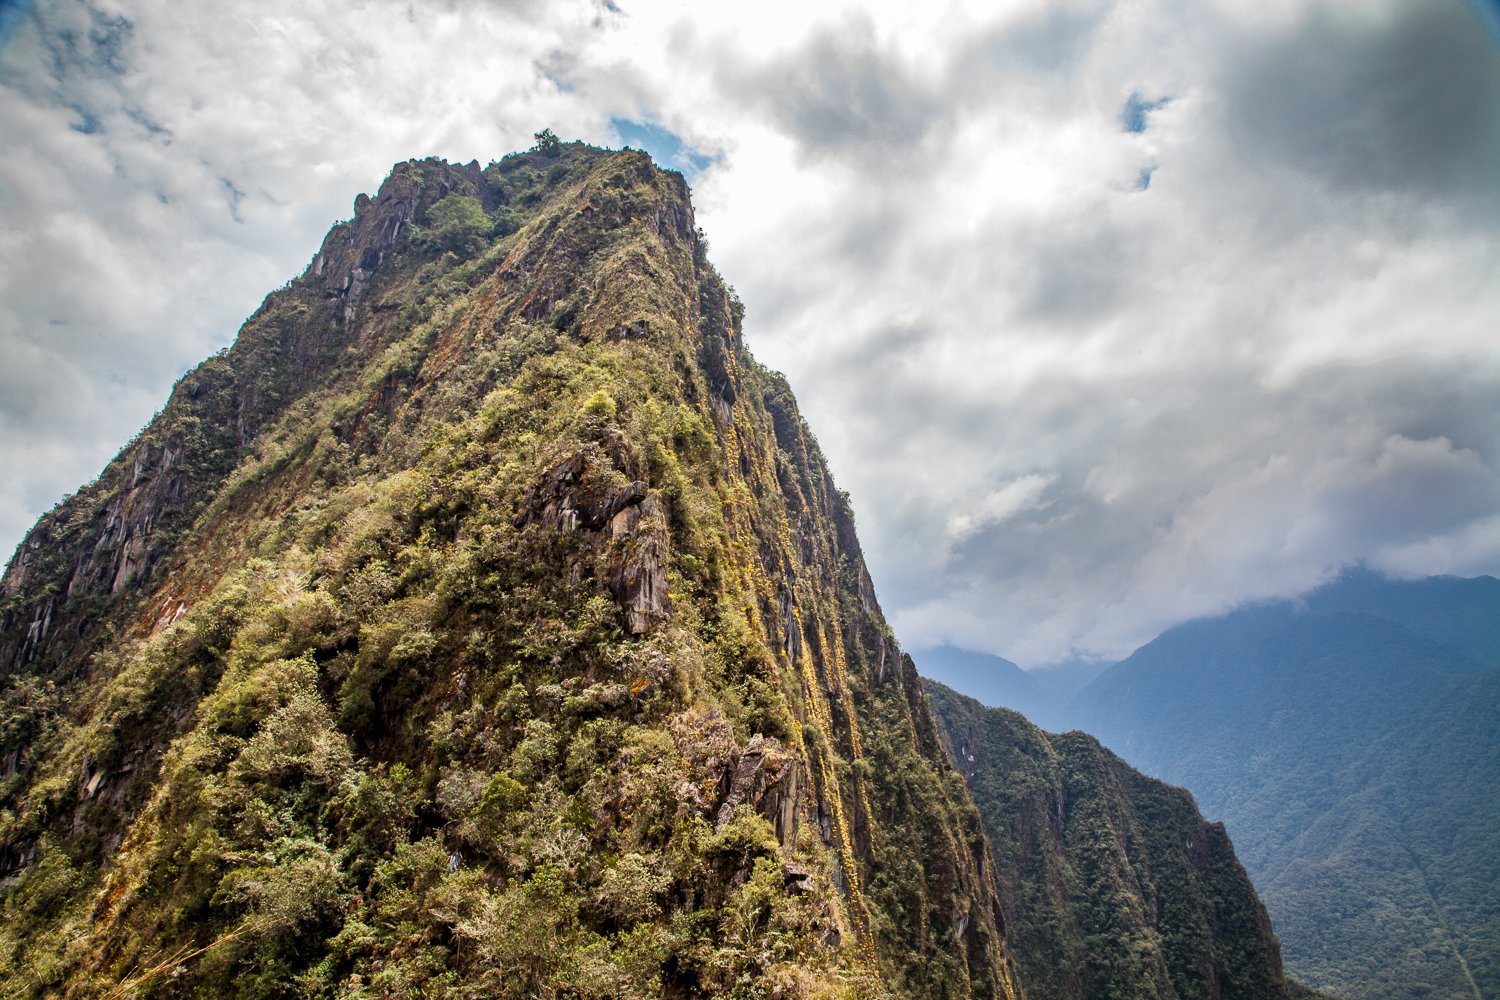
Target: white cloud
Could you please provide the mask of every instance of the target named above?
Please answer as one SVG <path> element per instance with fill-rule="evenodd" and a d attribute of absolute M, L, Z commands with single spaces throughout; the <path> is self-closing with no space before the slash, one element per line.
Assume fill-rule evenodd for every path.
<path fill-rule="evenodd" d="M 747 303 L 751 347 L 788 375 L 841 483 L 853 494 L 877 585 L 903 639 L 913 644 L 950 640 L 1032 664 L 1077 653 L 1115 656 L 1181 617 L 1304 588 L 1357 559 L 1408 573 L 1500 570 L 1494 440 L 1500 384 L 1500 198 L 1490 176 L 1500 152 L 1500 59 L 1461 0 L 1242 3 L 1157 0 L 756 7 L 492 2 L 221 5 L 58 1 L 36 7 L 0 52 L 0 345 L 0 461 L 18 472 L 0 486 L 0 536 L 10 545 L 52 500 L 93 474 L 164 398 L 172 378 L 228 339 L 263 295 L 304 266 L 324 231 L 397 160 L 431 154 L 484 161 L 529 144 L 536 129 L 610 142 L 612 117 L 655 122 L 717 160 L 695 179 L 695 201 L 719 267 Z M 1122 127 L 1130 95 L 1158 101 L 1139 133 Z"/>
<path fill-rule="evenodd" d="M 958 543 L 982 529 L 1001 525 L 1025 510 L 1040 508 L 1044 491 L 1053 482 L 1053 477 L 1033 474 L 1010 481 L 987 496 L 974 507 L 952 513 L 948 517 L 945 535 L 950 547 Z"/>

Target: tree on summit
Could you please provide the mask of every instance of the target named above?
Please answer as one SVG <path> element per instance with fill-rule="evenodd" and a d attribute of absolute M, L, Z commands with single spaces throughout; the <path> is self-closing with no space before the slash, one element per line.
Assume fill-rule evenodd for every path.
<path fill-rule="evenodd" d="M 562 142 L 550 128 L 546 128 L 534 134 L 535 144 L 532 151 L 538 151 L 549 157 L 555 157 L 560 154 Z"/>

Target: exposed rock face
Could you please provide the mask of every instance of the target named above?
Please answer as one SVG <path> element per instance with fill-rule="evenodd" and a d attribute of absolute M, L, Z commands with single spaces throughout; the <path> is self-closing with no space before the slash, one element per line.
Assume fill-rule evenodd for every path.
<path fill-rule="evenodd" d="M 718 996 L 750 983 L 767 996 L 1017 997 L 980 821 L 942 753 L 914 671 L 882 621 L 847 510 L 783 380 L 755 365 L 741 344 L 738 307 L 705 257 L 682 177 L 658 171 L 644 155 L 571 147 L 479 165 L 405 163 L 328 238 L 304 275 L 266 300 L 230 350 L 184 378 L 160 418 L 89 487 L 42 520 L 10 565 L 0 612 L 0 662 L 4 663 L 0 861 L 8 878 L 0 956 L 20 992 L 80 994 L 151 970 L 156 952 L 193 955 L 173 977 L 146 984 L 164 996 L 222 994 L 235 982 L 328 995 L 436 994 L 461 981 L 501 997 L 585 986 L 596 995 Z"/>
<path fill-rule="evenodd" d="M 159 419 L 108 465 L 98 480 L 43 518 L 20 545 L 0 581 L 0 676 L 38 661 L 43 674 L 67 664 L 75 669 L 107 596 L 132 602 L 144 597 L 180 537 L 231 470 L 250 454 L 264 426 L 281 418 L 289 404 L 333 379 L 352 346 L 372 357 L 396 334 L 396 297 L 367 303 L 372 278 L 408 228 L 448 194 L 469 194 L 494 205 L 496 197 L 475 163 L 465 166 L 429 159 L 398 164 L 373 201 L 363 195 L 354 220 L 334 227 L 294 289 L 273 297 L 245 324 L 233 348 L 182 377 Z M 356 316 L 362 303 L 380 315 Z"/>
<path fill-rule="evenodd" d="M 176 529 L 192 503 L 192 474 L 180 468 L 184 445 L 181 439 L 171 434 L 160 443 L 144 438 L 115 461 L 105 475 L 116 484 L 113 494 L 87 488 L 63 518 L 61 510 L 48 514 L 20 545 L 0 584 L 5 601 L 0 621 L 5 626 L 0 645 L 0 675 L 18 670 L 51 652 L 65 656 L 81 631 L 89 625 L 90 611 L 101 600 L 121 595 L 138 582 L 149 580 L 170 551 Z M 63 637 L 60 643 L 52 642 L 60 631 Z"/>
<path fill-rule="evenodd" d="M 431 159 L 398 164 L 373 200 L 361 193 L 355 204 L 355 219 L 332 230 L 304 276 L 321 279 L 322 294 L 337 305 L 333 315 L 346 328 L 353 329 L 373 276 L 396 246 L 403 232 L 415 224 L 432 204 L 452 194 L 468 195 L 494 207 L 494 198 L 477 163 L 457 165 Z"/>
<path fill-rule="evenodd" d="M 713 816 L 714 825 L 720 829 L 733 818 L 736 807 L 747 806 L 771 823 L 779 842 L 787 845 L 796 844 L 804 799 L 801 759 L 774 738 L 757 732 L 741 747 L 730 724 L 718 713 L 685 712 L 672 721 L 673 736 L 693 765 L 696 779 L 679 790 L 682 799 L 693 802 Z M 803 866 L 799 882 L 811 877 L 811 873 Z"/>
<path fill-rule="evenodd" d="M 516 520 L 517 526 L 529 522 L 540 523 L 556 531 L 570 532 L 579 527 L 596 532 L 610 524 L 614 535 L 613 523 L 620 513 L 644 501 L 649 491 L 645 483 L 638 480 L 617 487 L 612 474 L 618 466 L 604 463 L 595 450 L 580 450 L 550 469 L 539 484 L 530 491 L 524 508 Z"/>
<path fill-rule="evenodd" d="M 644 484 L 634 483 L 611 502 L 610 507 L 622 506 L 609 520 L 609 529 L 614 548 L 606 584 L 625 614 L 625 626 L 628 633 L 637 636 L 644 635 L 654 623 L 665 619 L 670 613 L 668 574 L 668 557 L 669 545 L 665 513 L 658 494 L 645 492 Z M 627 502 L 638 495 L 642 498 L 637 502 Z"/>
<path fill-rule="evenodd" d="M 784 843 L 795 843 L 800 767 L 797 758 L 787 753 L 775 739 L 756 733 L 739 757 L 728 779 L 727 791 L 717 813 L 717 822 L 721 825 L 731 817 L 735 806 L 747 803 L 772 822 L 778 837 Z"/>
<path fill-rule="evenodd" d="M 670 614 L 668 567 L 670 545 L 665 511 L 658 495 L 639 479 L 618 486 L 619 467 L 632 465 L 618 447 L 611 449 L 580 450 L 552 468 L 530 492 L 515 524 L 537 523 L 559 532 L 570 533 L 576 530 L 603 534 L 595 544 L 609 543 L 609 568 L 605 583 L 624 613 L 627 633 L 639 636 Z"/>
<path fill-rule="evenodd" d="M 105 591 L 116 595 L 138 576 L 149 576 L 164 547 L 151 535 L 156 519 L 165 511 L 181 506 L 185 495 L 185 480 L 174 468 L 181 448 L 181 443 L 170 441 L 160 448 L 144 442 L 135 454 L 128 486 L 124 494 L 113 499 L 105 506 L 99 539 L 72 576 L 68 586 L 68 597 Z"/>

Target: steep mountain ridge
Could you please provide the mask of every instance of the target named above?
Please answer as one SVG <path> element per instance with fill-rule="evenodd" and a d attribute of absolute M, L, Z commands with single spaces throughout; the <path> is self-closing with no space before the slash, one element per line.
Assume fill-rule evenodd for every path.
<path fill-rule="evenodd" d="M 1026 671 L 1002 657 L 942 645 L 913 653 L 920 676 L 934 680 L 987 706 L 1009 708 L 1046 729 L 1065 729 L 1066 708 L 1077 694 L 1111 664 L 1079 661 Z"/>
<path fill-rule="evenodd" d="M 1022 978 L 1032 995 L 1062 1000 L 1208 997 L 1266 1000 L 1307 995 L 1283 976 L 1278 940 L 1222 825 L 1204 821 L 1187 792 L 1141 775 L 1085 733 L 1047 734 L 1011 710 L 986 707 L 931 680 L 925 685 L 943 740 L 977 802 L 995 858 L 1007 916 L 1008 938 Z"/>
<path fill-rule="evenodd" d="M 397 315 L 401 306 L 388 279 L 372 296 L 370 279 L 396 246 L 397 238 L 441 199 L 455 193 L 488 200 L 493 208 L 498 197 L 474 163 L 465 167 L 429 160 L 398 164 L 373 200 L 361 194 L 353 219 L 333 227 L 302 277 L 272 296 L 247 320 L 233 346 L 195 368 L 178 382 L 161 414 L 90 483 L 44 516 L 18 547 L 0 584 L 6 602 L 0 622 L 0 668 L 9 673 L 38 661 L 43 672 L 65 666 L 89 648 L 83 640 L 105 602 L 147 585 L 174 544 L 228 473 L 250 455 L 261 429 L 283 417 L 288 407 L 339 374 L 347 377 L 366 358 L 387 346 L 413 317 Z"/>
<path fill-rule="evenodd" d="M 643 153 L 544 146 L 485 167 L 407 162 L 328 236 L 305 273 L 265 300 L 232 347 L 182 378 L 160 416 L 91 484 L 47 515 L 20 546 L 0 586 L 0 749 L 5 763 L 0 838 L 6 883 L 0 966 L 18 993 L 85 996 L 124 986 L 146 995 L 305 995 L 602 996 L 1018 996 L 979 819 L 943 754 L 912 665 L 889 636 L 848 513 L 782 379 L 754 364 L 739 339 L 740 308 L 708 262 L 682 177 L 657 170 Z"/>
<path fill-rule="evenodd" d="M 983 704 L 1010 708 L 1030 718 L 1037 718 L 1038 709 L 1044 709 L 1049 697 L 1033 675 L 1012 662 L 1001 657 L 964 650 L 951 645 L 944 645 L 913 653 L 920 675 L 958 691 L 965 691 Z"/>

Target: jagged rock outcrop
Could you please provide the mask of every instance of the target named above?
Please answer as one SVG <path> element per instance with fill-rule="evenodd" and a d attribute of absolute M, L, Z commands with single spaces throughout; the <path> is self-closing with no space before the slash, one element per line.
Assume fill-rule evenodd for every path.
<path fill-rule="evenodd" d="M 248 458 L 263 427 L 283 417 L 288 406 L 355 367 L 379 353 L 401 329 L 399 311 L 407 293 L 388 284 L 370 300 L 371 277 L 397 246 L 400 237 L 438 201 L 454 193 L 478 197 L 494 208 L 499 197 L 475 164 L 459 166 L 432 159 L 398 164 L 373 200 L 361 194 L 354 219 L 334 227 L 304 274 L 287 291 L 271 296 L 242 329 L 233 347 L 182 377 L 159 418 L 113 460 L 96 481 L 43 517 L 20 545 L 0 581 L 0 676 L 25 668 L 46 674 L 64 666 L 76 670 L 104 611 L 103 599 L 132 604 L 149 593 L 163 562 L 230 472 Z M 356 317 L 362 303 L 372 315 Z"/>
<path fill-rule="evenodd" d="M 605 583 L 624 613 L 626 631 L 633 636 L 645 635 L 654 623 L 666 619 L 671 609 L 668 574 L 668 557 L 669 547 L 666 512 L 657 493 L 645 493 L 638 502 L 627 502 L 609 520 L 609 530 L 614 549 Z M 633 483 L 624 495 L 632 498 L 637 491 Z"/>
<path fill-rule="evenodd" d="M 777 740 L 756 733 L 736 761 L 732 772 L 728 774 L 727 789 L 716 816 L 717 822 L 721 824 L 731 819 L 735 806 L 749 803 L 762 815 L 771 820 L 780 840 L 789 843 L 795 841 L 800 767 L 796 757 L 787 753 Z"/>
<path fill-rule="evenodd" d="M 1018 996 L 979 819 L 940 749 L 914 670 L 890 638 L 865 571 L 850 515 L 784 383 L 744 352 L 737 305 L 704 255 L 684 181 L 645 157 L 570 145 L 461 167 L 427 159 L 404 164 L 329 235 L 303 276 L 267 298 L 230 349 L 183 378 L 160 417 L 90 485 L 39 522 L 7 570 L 0 613 L 3 921 L 0 967 L 18 994 L 83 996 L 118 987 L 159 995 L 434 995 L 537 996 L 562 987 L 595 996 Z"/>

